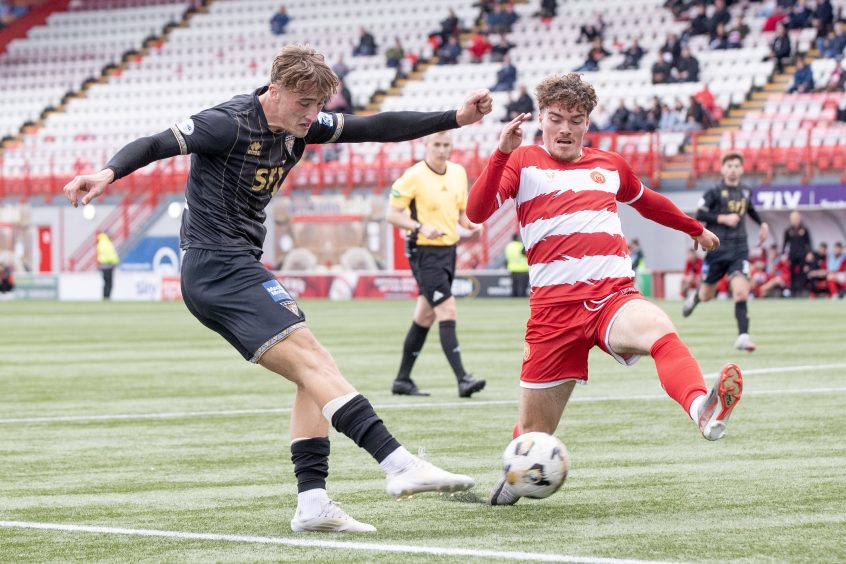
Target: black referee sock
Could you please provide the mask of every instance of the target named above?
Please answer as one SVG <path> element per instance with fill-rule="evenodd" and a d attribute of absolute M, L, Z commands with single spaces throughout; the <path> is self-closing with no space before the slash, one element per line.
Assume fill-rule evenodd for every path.
<path fill-rule="evenodd" d="M 744 334 L 749 332 L 749 322 L 747 306 L 747 301 L 739 301 L 735 303 L 735 315 L 737 322 L 739 334 Z"/>
<path fill-rule="evenodd" d="M 445 355 L 457 379 L 462 378 L 466 373 L 462 363 L 459 344 L 457 339 L 456 330 L 456 320 L 445 320 L 439 322 L 439 329 L 441 345 Z"/>
<path fill-rule="evenodd" d="M 429 331 L 429 327 L 424 327 L 413 322 L 406 336 L 403 347 L 402 359 L 396 379 L 399 380 L 408 380 L 416 360 L 423 347 Z"/>
<path fill-rule="evenodd" d="M 382 462 L 388 455 L 401 446 L 399 442 L 392 436 L 367 399 L 359 394 L 347 402 L 332 415 L 331 422 L 335 429 L 353 440 L 355 444 L 364 449 L 378 462 Z"/>
<path fill-rule="evenodd" d="M 318 488 L 325 489 L 328 475 L 328 457 L 330 453 L 330 445 L 328 437 L 316 437 L 297 441 L 291 444 L 291 459 L 294 465 L 294 472 L 297 479 L 299 493 Z"/>

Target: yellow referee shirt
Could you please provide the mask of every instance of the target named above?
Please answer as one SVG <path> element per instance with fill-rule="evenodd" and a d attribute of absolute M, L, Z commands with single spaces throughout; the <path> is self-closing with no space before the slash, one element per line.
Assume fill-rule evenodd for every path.
<path fill-rule="evenodd" d="M 425 162 L 421 161 L 406 170 L 400 178 L 392 185 L 389 204 L 402 209 L 408 208 L 411 212 L 411 217 L 420 223 L 433 227 L 446 234 L 437 239 L 429 239 L 420 234 L 416 244 L 423 246 L 447 246 L 456 245 L 459 239 L 457 228 L 460 213 L 466 209 L 468 193 L 468 184 L 466 171 L 461 165 L 447 161 L 445 174 L 437 174 Z"/>

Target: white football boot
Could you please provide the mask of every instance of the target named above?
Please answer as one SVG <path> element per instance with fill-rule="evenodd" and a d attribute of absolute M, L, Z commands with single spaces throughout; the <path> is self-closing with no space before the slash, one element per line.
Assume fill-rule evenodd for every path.
<path fill-rule="evenodd" d="M 736 349 L 749 352 L 752 352 L 756 350 L 756 345 L 752 341 L 748 333 L 741 333 L 737 338 L 734 345 Z"/>
<path fill-rule="evenodd" d="M 719 376 L 700 409 L 697 423 L 704 438 L 713 441 L 721 439 L 725 433 L 728 420 L 732 411 L 741 400 L 743 384 L 740 368 L 734 364 L 730 363 L 724 366 Z"/>
<path fill-rule="evenodd" d="M 469 490 L 475 485 L 473 478 L 465 475 L 451 473 L 415 456 L 413 461 L 402 470 L 387 476 L 386 490 L 389 495 L 397 497 L 413 495 L 419 493 L 435 491 L 440 492 L 453 492 Z"/>
<path fill-rule="evenodd" d="M 517 495 L 511 488 L 503 475 L 491 491 L 490 497 L 489 501 L 491 505 L 515 505 L 521 496 Z"/>
<path fill-rule="evenodd" d="M 291 529 L 295 532 L 375 532 L 376 528 L 372 525 L 360 522 L 350 516 L 340 508 L 337 503 L 328 499 L 321 504 L 320 515 L 302 520 L 298 510 L 291 522 Z"/>

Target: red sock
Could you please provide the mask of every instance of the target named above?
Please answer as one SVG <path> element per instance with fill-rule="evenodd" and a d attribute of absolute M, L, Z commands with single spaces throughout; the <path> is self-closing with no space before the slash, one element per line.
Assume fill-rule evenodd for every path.
<path fill-rule="evenodd" d="M 708 393 L 701 370 L 697 362 L 676 333 L 669 333 L 656 341 L 650 352 L 655 362 L 660 381 L 668 395 L 683 407 L 688 414 L 690 406 L 694 399 L 700 395 Z"/>
<path fill-rule="evenodd" d="M 837 282 L 833 280 L 829 280 L 828 282 L 828 286 L 830 293 L 831 297 L 837 297 L 839 293 L 839 290 Z"/>
<path fill-rule="evenodd" d="M 521 433 L 520 434 L 519 427 L 519 423 L 516 423 L 513 429 L 512 438 L 516 439 Z"/>

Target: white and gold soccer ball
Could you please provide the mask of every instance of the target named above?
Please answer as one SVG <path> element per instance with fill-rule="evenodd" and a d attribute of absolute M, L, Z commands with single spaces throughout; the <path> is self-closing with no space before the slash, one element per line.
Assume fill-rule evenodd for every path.
<path fill-rule="evenodd" d="M 557 437 L 541 432 L 530 432 L 519 436 L 508 445 L 503 454 L 503 470 L 510 489 L 519 496 L 540 499 L 548 497 L 554 493 L 563 485 L 569 470 L 569 457 L 565 445 Z"/>

